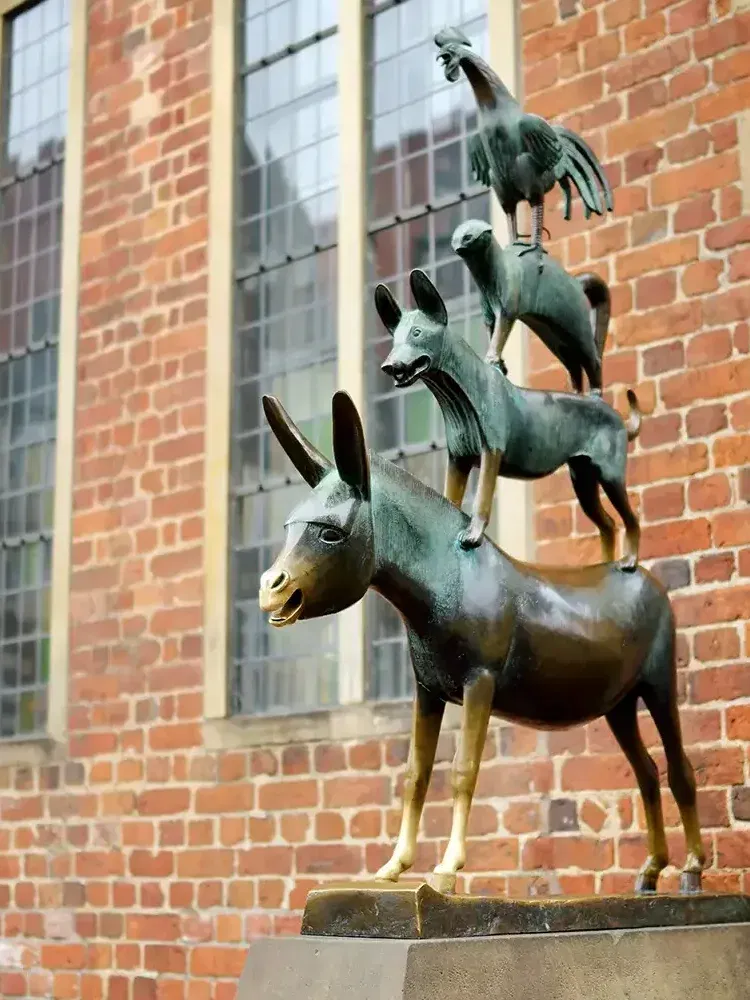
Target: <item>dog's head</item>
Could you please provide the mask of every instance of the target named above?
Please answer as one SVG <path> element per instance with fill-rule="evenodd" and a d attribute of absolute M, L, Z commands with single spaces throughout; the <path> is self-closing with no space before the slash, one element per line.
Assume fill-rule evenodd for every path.
<path fill-rule="evenodd" d="M 386 328 L 393 337 L 393 347 L 386 360 L 381 366 L 382 371 L 392 378 L 397 387 L 406 387 L 439 365 L 448 321 L 446 307 L 438 291 L 424 272 L 420 270 L 413 270 L 410 275 L 410 285 L 416 306 L 413 310 L 403 311 L 385 285 L 379 284 L 375 290 L 375 307 Z"/>

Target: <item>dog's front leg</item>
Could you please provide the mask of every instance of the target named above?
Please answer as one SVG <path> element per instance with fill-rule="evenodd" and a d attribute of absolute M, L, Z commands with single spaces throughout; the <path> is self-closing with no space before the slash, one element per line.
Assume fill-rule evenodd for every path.
<path fill-rule="evenodd" d="M 496 482 L 500 467 L 502 456 L 501 451 L 483 451 L 481 456 L 478 485 L 473 508 L 473 513 L 468 527 L 462 530 L 459 535 L 459 542 L 462 548 L 473 548 L 479 545 L 481 541 L 490 518 Z"/>
<path fill-rule="evenodd" d="M 459 463 L 449 454 L 448 466 L 446 472 L 444 491 L 444 495 L 452 504 L 460 509 L 462 505 L 468 480 L 470 468 L 464 465 Z"/>

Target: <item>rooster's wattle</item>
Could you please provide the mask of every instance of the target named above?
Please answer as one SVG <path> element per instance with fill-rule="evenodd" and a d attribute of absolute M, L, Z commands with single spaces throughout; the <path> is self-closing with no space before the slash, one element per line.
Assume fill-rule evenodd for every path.
<path fill-rule="evenodd" d="M 508 219 L 512 242 L 519 243 L 516 215 L 517 204 L 526 200 L 532 208 L 532 242 L 527 251 L 536 250 L 542 255 L 544 197 L 558 182 L 565 196 L 564 218 L 570 219 L 572 200 L 571 182 L 579 192 L 587 219 L 593 213 L 601 215 L 613 209 L 612 190 L 595 154 L 583 139 L 568 129 L 558 125 L 551 125 L 541 117 L 524 112 L 494 71 L 472 48 L 469 39 L 457 28 L 446 28 L 434 36 L 446 77 L 449 81 L 456 81 L 462 68 L 473 90 L 478 109 L 478 134 L 469 139 L 470 162 L 475 178 L 493 189 Z"/>

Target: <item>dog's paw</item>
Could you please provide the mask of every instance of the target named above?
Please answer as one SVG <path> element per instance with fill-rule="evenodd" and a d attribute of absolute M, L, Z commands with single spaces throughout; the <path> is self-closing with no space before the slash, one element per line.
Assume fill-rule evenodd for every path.
<path fill-rule="evenodd" d="M 459 533 L 458 539 L 461 549 L 470 549 L 478 547 L 482 540 L 484 533 L 484 525 L 481 521 L 476 523 L 473 518 L 469 525 Z"/>

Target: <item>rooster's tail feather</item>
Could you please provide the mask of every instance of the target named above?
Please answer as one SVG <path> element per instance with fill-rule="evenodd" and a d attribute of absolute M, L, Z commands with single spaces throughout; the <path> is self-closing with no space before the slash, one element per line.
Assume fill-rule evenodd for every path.
<path fill-rule="evenodd" d="M 570 180 L 574 183 L 583 201 L 586 218 L 593 212 L 599 215 L 604 214 L 604 210 L 613 211 L 613 199 L 611 186 L 595 154 L 588 144 L 577 134 L 561 126 L 554 126 L 563 149 L 563 156 L 557 171 L 558 180 L 565 194 L 565 216 L 567 220 L 570 216 Z M 599 191 L 600 187 L 604 197 L 603 204 Z"/>

